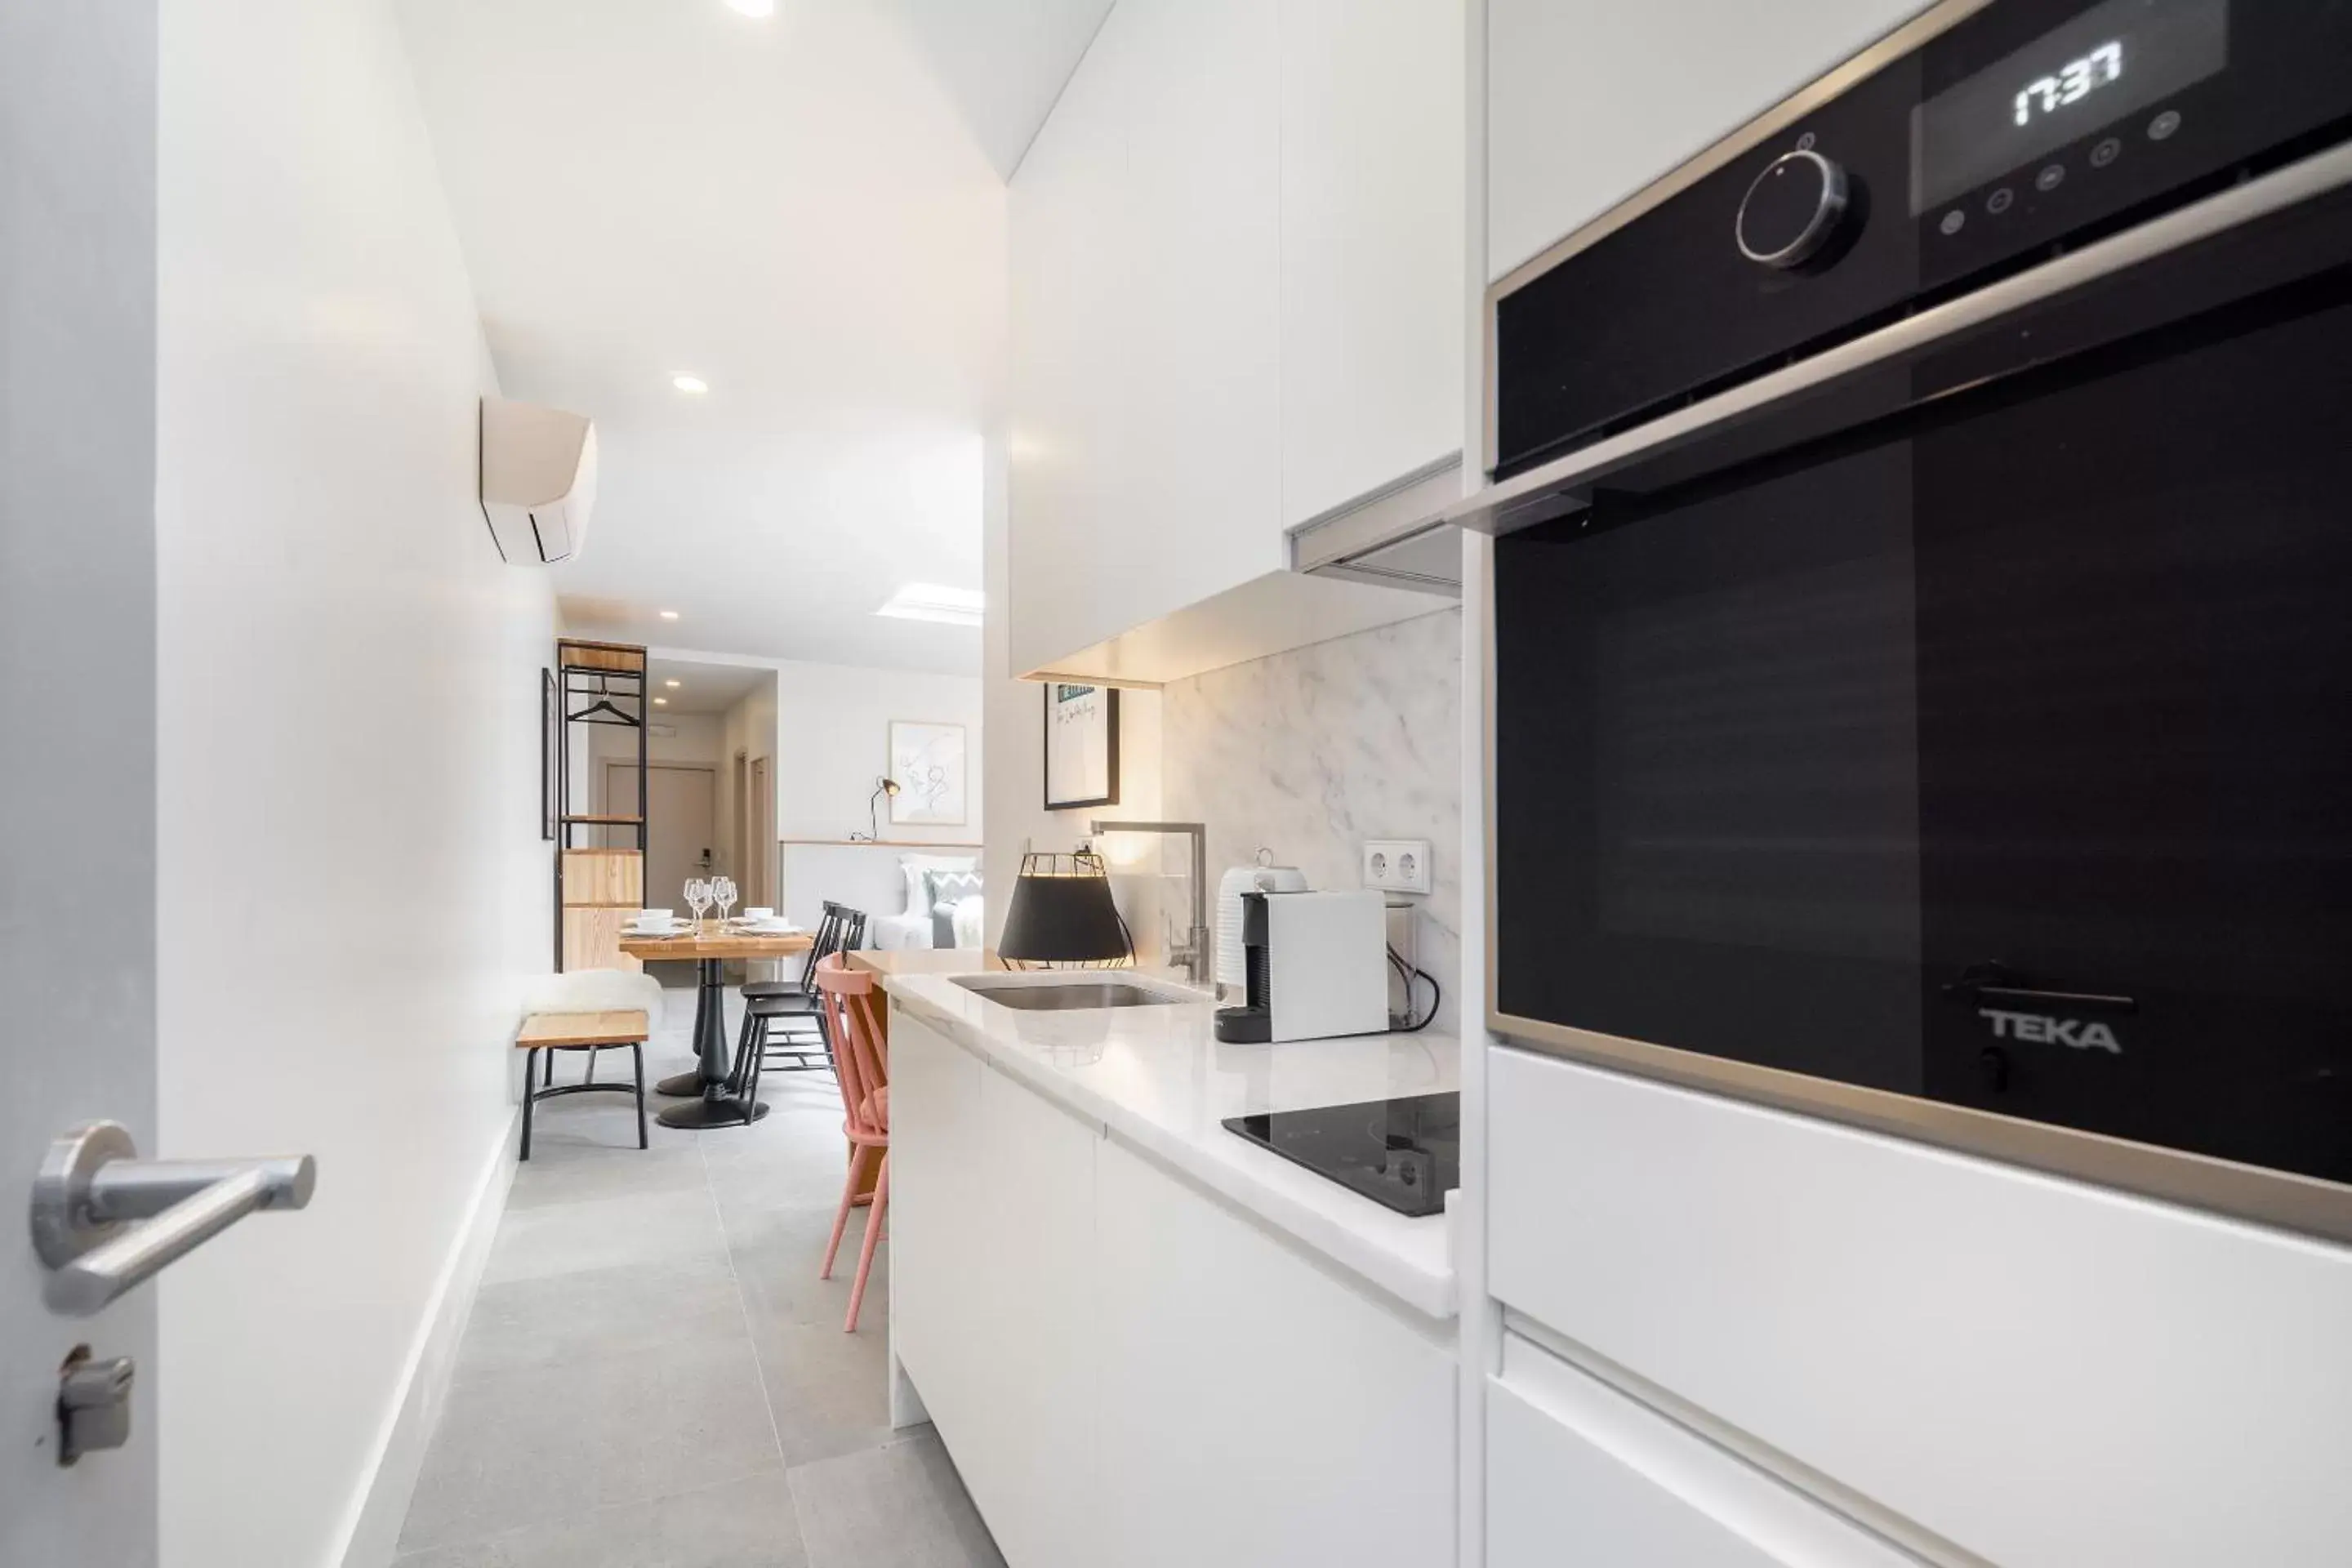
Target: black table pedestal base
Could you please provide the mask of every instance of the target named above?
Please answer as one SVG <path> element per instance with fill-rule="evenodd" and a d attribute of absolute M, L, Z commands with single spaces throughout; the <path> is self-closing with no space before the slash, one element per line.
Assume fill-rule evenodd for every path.
<path fill-rule="evenodd" d="M 655 1087 L 665 1096 L 693 1097 L 690 1103 L 666 1108 L 655 1119 L 667 1128 L 702 1130 L 750 1124 L 767 1115 L 770 1107 L 763 1103 L 747 1104 L 728 1088 L 730 1068 L 725 1037 L 725 989 L 719 959 L 703 959 L 699 964 L 694 1037 L 698 1063 L 696 1069 L 662 1079 Z"/>
<path fill-rule="evenodd" d="M 666 1109 L 657 1113 L 655 1119 L 666 1127 L 685 1130 L 705 1130 L 748 1124 L 764 1118 L 772 1108 L 765 1102 L 757 1102 L 747 1108 L 743 1101 L 730 1097 L 715 1100 L 700 1100 Z"/>

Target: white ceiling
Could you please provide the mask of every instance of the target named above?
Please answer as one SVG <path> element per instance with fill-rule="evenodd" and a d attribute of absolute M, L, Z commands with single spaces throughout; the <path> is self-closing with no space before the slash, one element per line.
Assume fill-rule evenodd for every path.
<path fill-rule="evenodd" d="M 679 647 L 912 668 L 977 670 L 976 629 L 876 617 L 871 611 L 905 581 L 979 587 L 982 426 L 998 392 L 1005 306 L 1003 169 L 1040 123 L 1110 0 L 781 0 L 772 18 L 748 19 L 718 0 L 400 0 L 416 79 L 503 392 L 591 414 L 599 427 L 597 507 L 583 558 L 555 570 L 568 630 Z M 700 398 L 671 389 L 681 372 L 709 383 Z"/>
<path fill-rule="evenodd" d="M 777 675 L 772 668 L 698 660 L 688 661 L 655 656 L 648 658 L 647 668 L 653 696 L 665 700 L 656 718 L 686 714 L 721 715 L 757 688 L 773 683 Z M 675 689 L 667 684 L 673 679 L 679 683 Z"/>
<path fill-rule="evenodd" d="M 995 169 L 1008 182 L 1111 7 L 1112 0 L 895 0 L 920 47 L 958 106 L 971 134 Z"/>

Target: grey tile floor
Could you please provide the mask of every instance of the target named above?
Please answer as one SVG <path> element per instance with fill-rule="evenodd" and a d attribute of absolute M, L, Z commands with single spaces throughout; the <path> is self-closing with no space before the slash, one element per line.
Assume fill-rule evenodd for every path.
<path fill-rule="evenodd" d="M 838 1091 L 829 1075 L 769 1072 L 761 1091 L 774 1110 L 758 1126 L 694 1133 L 652 1127 L 652 1148 L 639 1152 L 626 1097 L 575 1096 L 537 1109 L 532 1160 L 520 1168 L 401 1537 L 397 1568 L 1000 1568 L 1003 1563 L 930 1428 L 889 1429 L 887 1414 L 887 1242 L 877 1253 L 858 1333 L 841 1331 L 865 1210 L 856 1210 L 832 1282 L 815 1278 L 845 1171 Z M 649 1080 L 688 1066 L 692 991 L 674 989 L 646 1063 Z M 625 1055 L 604 1054 L 599 1078 L 627 1070 Z M 560 1066 L 559 1082 L 577 1081 L 584 1058 Z"/>

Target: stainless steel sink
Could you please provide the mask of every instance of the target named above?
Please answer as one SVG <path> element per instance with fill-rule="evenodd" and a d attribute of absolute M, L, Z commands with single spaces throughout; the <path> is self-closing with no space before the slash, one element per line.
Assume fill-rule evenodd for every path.
<path fill-rule="evenodd" d="M 1000 1005 L 1022 1010 L 1079 1010 L 1175 1004 L 1183 1000 L 1124 982 L 1076 982 L 1045 984 L 1012 984 L 985 977 L 954 977 L 954 984 Z"/>

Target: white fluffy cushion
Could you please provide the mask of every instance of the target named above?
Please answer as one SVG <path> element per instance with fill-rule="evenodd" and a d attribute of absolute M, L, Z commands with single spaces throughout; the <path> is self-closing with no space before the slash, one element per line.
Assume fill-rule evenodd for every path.
<path fill-rule="evenodd" d="M 953 918 L 956 943 L 959 948 L 982 948 L 984 944 L 985 915 L 984 894 L 974 894 L 964 899 L 954 906 Z"/>
<path fill-rule="evenodd" d="M 658 1031 L 662 1021 L 663 996 L 661 984 L 648 973 L 614 969 L 588 969 L 535 976 L 527 984 L 523 1000 L 524 1014 L 643 1010 L 647 1016 L 649 1030 Z"/>

